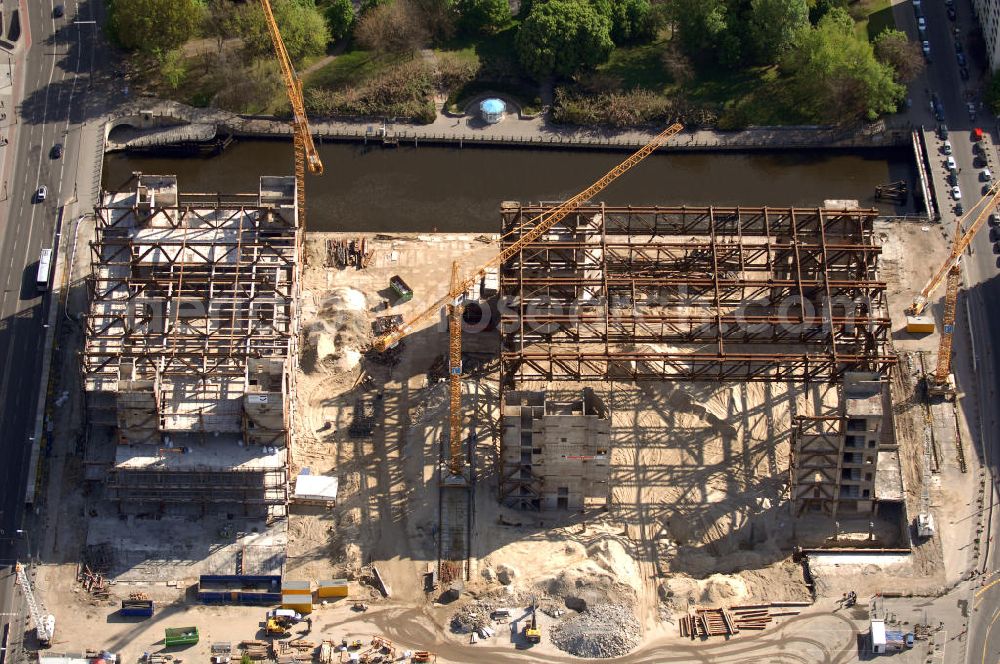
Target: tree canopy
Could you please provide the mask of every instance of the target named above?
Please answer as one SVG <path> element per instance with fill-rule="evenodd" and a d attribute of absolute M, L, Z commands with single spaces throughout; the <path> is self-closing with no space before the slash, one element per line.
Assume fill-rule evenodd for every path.
<path fill-rule="evenodd" d="M 409 53 L 422 47 L 428 41 L 428 32 L 417 7 L 407 0 L 397 0 L 392 3 L 374 6 L 361 16 L 355 29 L 355 37 L 361 46 L 368 49 L 391 53 Z"/>
<path fill-rule="evenodd" d="M 749 34 L 753 51 L 759 61 L 767 63 L 775 62 L 780 56 L 795 46 L 801 32 L 809 27 L 808 5 L 806 0 L 751 0 L 751 13 Z"/>
<path fill-rule="evenodd" d="M 892 67 L 876 60 L 872 44 L 855 36 L 853 21 L 844 9 L 835 7 L 824 16 L 816 26 L 803 32 L 796 48 L 788 52 L 782 63 L 782 68 L 791 75 L 791 90 L 802 112 L 806 115 L 825 122 L 839 122 L 851 118 L 873 119 L 880 114 L 895 110 L 906 90 L 894 80 Z"/>
<path fill-rule="evenodd" d="M 148 54 L 163 54 L 180 46 L 194 35 L 204 15 L 204 6 L 197 0 L 109 0 L 109 26 L 112 33 L 123 48 L 142 52 Z"/>
<path fill-rule="evenodd" d="M 324 9 L 324 13 L 331 36 L 335 41 L 343 38 L 349 34 L 354 24 L 355 17 L 354 12 L 354 8 L 352 0 L 331 0 Z"/>
<path fill-rule="evenodd" d="M 331 38 L 331 33 L 323 16 L 315 5 L 314 0 L 271 0 L 273 11 L 289 56 L 296 62 L 309 55 L 322 54 Z M 273 52 L 273 45 L 261 6 L 257 2 L 242 6 L 234 16 L 235 26 L 247 49 L 251 54 L 259 56 Z"/>
<path fill-rule="evenodd" d="M 627 44 L 651 38 L 653 34 L 653 28 L 651 4 L 649 0 L 590 0 L 591 4 L 604 16 L 611 22 L 611 38 L 617 44 Z"/>
<path fill-rule="evenodd" d="M 591 68 L 607 60 L 614 46 L 611 37 L 611 25 L 609 19 L 602 15 L 586 0 L 550 0 L 546 2 L 536 2 L 519 29 L 515 42 L 518 57 L 524 69 L 539 80 L 552 75 L 567 76 L 582 70 Z"/>
<path fill-rule="evenodd" d="M 922 52 L 916 42 L 910 41 L 906 34 L 896 29 L 887 29 L 878 34 L 874 43 L 874 50 L 876 58 L 881 62 L 891 66 L 895 72 L 897 81 L 905 83 L 915 79 L 924 70 L 925 64 Z"/>
<path fill-rule="evenodd" d="M 461 18 L 461 23 L 465 30 L 472 32 L 491 32 L 503 26 L 509 22 L 511 17 L 510 6 L 508 0 L 457 0 L 455 6 Z"/>

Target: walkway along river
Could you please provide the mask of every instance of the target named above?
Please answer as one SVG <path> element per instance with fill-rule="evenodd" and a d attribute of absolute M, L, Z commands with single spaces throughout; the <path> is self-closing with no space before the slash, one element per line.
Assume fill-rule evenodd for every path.
<path fill-rule="evenodd" d="M 307 176 L 309 228 L 316 231 L 423 232 L 498 232 L 500 203 L 505 200 L 560 201 L 583 189 L 623 158 L 623 153 L 562 150 L 537 150 L 508 148 L 388 147 L 330 142 L 319 147 L 326 171 L 321 177 Z M 737 153 L 658 153 L 603 191 L 599 199 L 610 204 L 648 204 L 818 206 L 826 199 L 858 199 L 862 206 L 875 206 L 874 186 L 905 179 L 911 190 L 919 187 L 911 152 L 905 148 L 858 151 L 804 151 Z M 259 176 L 292 173 L 292 149 L 289 141 L 244 140 L 215 157 L 163 158 L 116 153 L 107 155 L 102 185 L 107 189 L 119 188 L 135 170 L 150 174 L 177 174 L 182 192 L 256 192 Z M 904 210 L 883 205 L 885 214 L 900 213 Z"/>

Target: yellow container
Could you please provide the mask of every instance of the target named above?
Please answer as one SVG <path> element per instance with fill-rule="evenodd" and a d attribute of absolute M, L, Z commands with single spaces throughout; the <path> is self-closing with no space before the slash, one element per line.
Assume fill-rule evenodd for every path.
<path fill-rule="evenodd" d="M 317 594 L 319 598 L 338 597 L 347 597 L 349 593 L 349 582 L 345 579 L 321 580 L 318 585 Z"/>
<path fill-rule="evenodd" d="M 293 610 L 302 614 L 308 614 L 312 612 L 313 606 L 311 596 L 299 594 L 282 594 L 281 608 Z"/>
<path fill-rule="evenodd" d="M 906 332 L 911 333 L 923 334 L 926 333 L 933 333 L 935 329 L 934 317 L 922 315 L 920 316 L 906 316 Z"/>
<path fill-rule="evenodd" d="M 282 582 L 282 587 L 281 591 L 283 595 L 293 594 L 310 595 L 312 594 L 311 583 L 308 581 L 296 581 L 286 580 Z"/>

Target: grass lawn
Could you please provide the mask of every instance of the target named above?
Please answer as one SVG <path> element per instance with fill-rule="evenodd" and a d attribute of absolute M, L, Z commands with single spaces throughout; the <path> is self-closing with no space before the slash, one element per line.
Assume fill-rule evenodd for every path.
<path fill-rule="evenodd" d="M 874 40 L 877 35 L 885 29 L 895 27 L 890 0 L 860 0 L 849 6 L 849 11 L 856 23 L 856 30 L 859 37 L 865 37 L 870 40 Z"/>
<path fill-rule="evenodd" d="M 396 64 L 409 59 L 410 56 L 385 55 L 370 51 L 356 50 L 339 55 L 326 65 L 312 72 L 304 79 L 304 88 L 319 87 L 331 89 L 338 89 L 362 83 L 378 73 Z"/>
<path fill-rule="evenodd" d="M 669 89 L 673 83 L 662 61 L 662 55 L 666 46 L 667 41 L 657 41 L 653 43 L 629 47 L 618 47 L 612 53 L 608 61 L 598 67 L 598 72 L 619 80 L 624 91 L 639 88 L 656 92 L 663 92 Z"/>

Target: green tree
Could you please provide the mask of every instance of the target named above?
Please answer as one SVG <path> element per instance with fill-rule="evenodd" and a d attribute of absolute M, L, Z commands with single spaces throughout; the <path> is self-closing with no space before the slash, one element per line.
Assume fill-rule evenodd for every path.
<path fill-rule="evenodd" d="M 170 88 L 177 89 L 181 84 L 186 76 L 187 72 L 185 61 L 181 52 L 178 48 L 167 52 L 160 60 L 159 72 L 161 76 Z"/>
<path fill-rule="evenodd" d="M 831 123 L 842 123 L 864 118 L 871 120 L 895 109 L 905 93 L 905 88 L 894 80 L 892 67 L 876 60 L 872 45 L 865 39 L 858 38 L 854 32 L 852 20 L 845 10 L 833 7 L 814 28 L 802 32 L 800 43 L 783 58 L 782 67 L 790 76 L 790 90 L 802 114 L 815 121 Z"/>
<path fill-rule="evenodd" d="M 461 22 L 464 29 L 471 32 L 493 32 L 510 22 L 511 14 L 508 0 L 457 0 L 455 6 L 461 18 Z"/>
<path fill-rule="evenodd" d="M 784 53 L 793 48 L 801 32 L 809 27 L 808 7 L 806 0 L 751 0 L 750 7 L 751 12 L 749 33 L 754 53 L 759 60 L 766 63 L 773 63 Z"/>
<path fill-rule="evenodd" d="M 307 56 L 323 54 L 331 38 L 331 34 L 324 18 L 316 6 L 314 0 L 271 0 L 272 8 L 289 56 L 296 62 Z M 273 45 L 260 3 L 248 3 L 237 10 L 234 19 L 237 31 L 249 52 L 257 57 L 273 54 Z"/>
<path fill-rule="evenodd" d="M 684 48 L 689 54 L 694 55 L 717 48 L 729 27 L 728 8 L 724 0 L 675 0 L 672 7 L 673 19 L 680 32 L 681 42 Z"/>
<path fill-rule="evenodd" d="M 324 10 L 327 25 L 334 40 L 338 40 L 343 38 L 349 34 L 354 24 L 355 17 L 354 12 L 354 8 L 352 0 L 331 0 Z"/>
<path fill-rule="evenodd" d="M 654 34 L 653 25 L 652 8 L 649 0 L 590 0 L 596 9 L 611 22 L 611 34 L 613 41 L 617 44 L 634 43 L 651 38 Z"/>
<path fill-rule="evenodd" d="M 610 34 L 610 21 L 585 0 L 550 0 L 544 3 L 535 4 L 516 35 L 515 45 L 520 62 L 527 71 L 539 80 L 551 75 L 568 76 L 578 71 L 591 68 L 607 60 L 614 47 Z"/>
<path fill-rule="evenodd" d="M 911 81 L 921 74 L 925 66 L 924 59 L 920 48 L 916 42 L 910 41 L 904 32 L 894 29 L 886 29 L 879 33 L 874 43 L 875 56 L 879 61 L 892 67 L 895 72 L 897 81 L 904 83 Z"/>
<path fill-rule="evenodd" d="M 204 16 L 204 6 L 197 0 L 109 0 L 109 29 L 123 48 L 142 52 L 148 54 L 165 53 L 180 46 L 194 35 Z"/>

